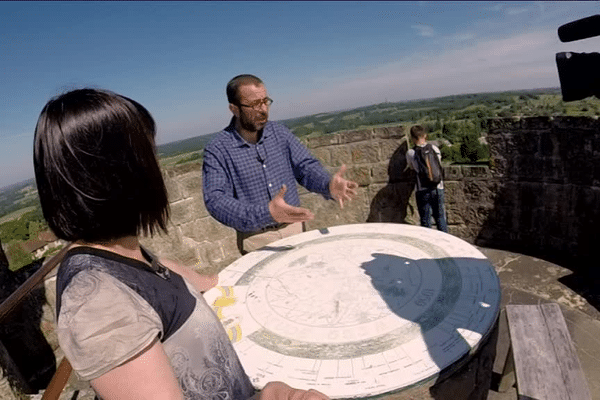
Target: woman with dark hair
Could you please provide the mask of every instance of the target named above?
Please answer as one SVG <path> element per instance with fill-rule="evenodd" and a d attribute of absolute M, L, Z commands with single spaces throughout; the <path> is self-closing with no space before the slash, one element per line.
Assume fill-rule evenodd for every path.
<path fill-rule="evenodd" d="M 138 237 L 166 230 L 169 213 L 167 193 L 155 152 L 155 123 L 149 112 L 134 100 L 105 90 L 78 89 L 54 98 L 43 108 L 36 127 L 34 143 L 34 170 L 44 216 L 57 237 L 72 242 L 57 272 L 57 332 L 60 345 L 76 373 L 89 382 L 102 399 L 195 399 L 206 398 L 245 399 L 254 395 L 254 391 L 220 322 L 200 293 L 217 284 L 217 276 L 203 276 L 174 262 L 159 260 L 140 245 Z M 326 399 L 320 392 L 294 389 L 281 382 L 270 382 L 260 393 L 260 399 Z"/>

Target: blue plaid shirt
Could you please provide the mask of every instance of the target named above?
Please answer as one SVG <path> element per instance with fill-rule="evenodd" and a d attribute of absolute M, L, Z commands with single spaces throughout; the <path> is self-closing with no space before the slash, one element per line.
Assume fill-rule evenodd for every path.
<path fill-rule="evenodd" d="M 276 224 L 269 212 L 268 204 L 279 192 L 284 183 L 287 187 L 284 200 L 292 206 L 300 206 L 300 202 L 296 182 L 312 192 L 319 193 L 327 199 L 331 199 L 329 189 L 330 175 L 291 131 L 281 124 L 269 121 L 264 127 L 261 139 L 255 144 L 250 144 L 241 137 L 234 128 L 234 118 L 230 125 L 222 131 L 204 148 L 203 171 L 203 192 L 205 205 L 209 213 L 220 222 L 242 232 L 253 232 Z"/>

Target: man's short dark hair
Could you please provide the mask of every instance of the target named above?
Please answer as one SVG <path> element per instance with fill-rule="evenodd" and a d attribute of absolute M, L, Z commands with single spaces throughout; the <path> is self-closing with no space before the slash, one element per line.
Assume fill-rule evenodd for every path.
<path fill-rule="evenodd" d="M 264 85 L 263 81 L 259 78 L 253 75 L 247 74 L 242 74 L 244 75 L 239 75 L 231 79 L 228 83 L 226 89 L 227 98 L 229 103 L 239 105 L 239 87 L 246 85 L 252 85 L 257 86 Z"/>
<path fill-rule="evenodd" d="M 50 100 L 43 109 L 36 125 L 34 143 L 34 168 L 43 214 L 53 232 L 61 239 L 72 241 L 81 240 L 92 243 L 107 241 L 141 233 L 153 235 L 159 228 L 166 232 L 169 210 L 167 192 L 156 155 L 154 138 L 156 134 L 155 122 L 149 112 L 140 104 L 129 98 L 104 90 L 86 88 L 71 91 Z"/>
<path fill-rule="evenodd" d="M 423 126 L 419 125 L 415 125 L 411 127 L 410 132 L 412 138 L 416 141 L 423 137 L 427 136 L 427 132 L 426 130 Z"/>

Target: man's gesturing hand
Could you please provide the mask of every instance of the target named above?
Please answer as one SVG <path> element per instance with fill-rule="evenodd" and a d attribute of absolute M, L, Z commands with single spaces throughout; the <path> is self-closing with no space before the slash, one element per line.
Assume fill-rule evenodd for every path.
<path fill-rule="evenodd" d="M 340 169 L 332 178 L 329 184 L 330 193 L 333 198 L 339 202 L 340 208 L 343 208 L 344 201 L 350 201 L 356 196 L 358 184 L 355 182 L 344 179 L 343 176 L 346 170 L 345 164 L 343 164 Z"/>
<path fill-rule="evenodd" d="M 310 210 L 303 208 L 291 206 L 285 202 L 284 195 L 287 190 L 286 185 L 282 185 L 282 188 L 278 194 L 269 203 L 269 210 L 272 217 L 277 223 L 291 223 L 308 221 L 314 218 L 314 214 Z"/>

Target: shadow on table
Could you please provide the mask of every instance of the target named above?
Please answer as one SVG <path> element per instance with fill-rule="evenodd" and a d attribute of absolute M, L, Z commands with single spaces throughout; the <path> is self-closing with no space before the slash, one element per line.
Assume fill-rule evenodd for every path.
<path fill-rule="evenodd" d="M 477 269 L 484 267 L 489 271 L 489 262 L 485 259 L 463 258 L 423 259 L 415 260 L 376 252 L 372 261 L 363 263 L 361 267 L 371 279 L 373 285 L 392 312 L 418 325 L 426 344 L 430 357 L 442 371 L 423 382 L 417 384 L 418 389 L 429 388 L 429 395 L 436 399 L 486 399 L 491 384 L 497 337 L 497 322 L 488 332 L 486 327 L 478 327 L 477 321 L 473 321 L 476 315 L 461 314 L 459 300 L 462 290 L 466 298 L 464 291 L 469 289 L 464 283 L 456 265 L 460 263 L 464 270 L 477 273 Z M 430 289 L 421 289 L 421 274 L 427 274 L 429 270 L 433 274 L 441 274 L 443 292 L 437 293 Z M 473 350 L 460 332 L 467 334 L 475 332 L 483 337 L 477 348 Z M 464 355 L 459 360 L 449 360 L 444 350 L 455 346 L 462 346 Z M 425 312 L 415 312 L 415 308 L 427 304 Z M 490 306 L 481 300 L 477 307 L 486 308 Z M 451 313 L 452 323 L 443 320 Z M 405 307 L 410 302 L 414 302 L 415 307 Z M 439 335 L 440 329 L 449 335 Z M 480 289 L 473 286 L 472 291 Z M 446 336 L 441 343 L 440 337 Z"/>

